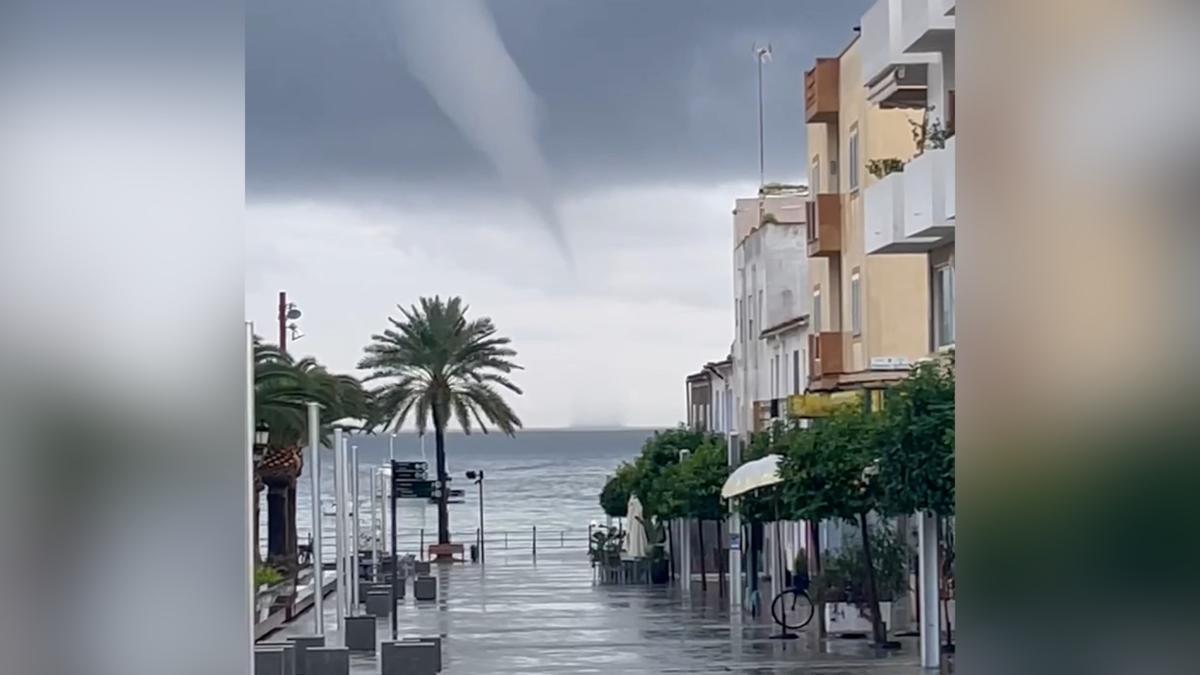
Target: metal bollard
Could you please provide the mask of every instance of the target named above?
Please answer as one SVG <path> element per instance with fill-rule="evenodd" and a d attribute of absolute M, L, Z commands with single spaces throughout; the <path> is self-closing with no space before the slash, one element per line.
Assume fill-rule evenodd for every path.
<path fill-rule="evenodd" d="M 507 551 L 508 548 L 508 534 L 507 530 L 504 534 L 504 546 Z"/>
<path fill-rule="evenodd" d="M 560 530 L 560 548 L 564 548 L 564 531 Z"/>
<path fill-rule="evenodd" d="M 532 554 L 536 559 L 537 548 L 536 525 L 532 525 Z"/>

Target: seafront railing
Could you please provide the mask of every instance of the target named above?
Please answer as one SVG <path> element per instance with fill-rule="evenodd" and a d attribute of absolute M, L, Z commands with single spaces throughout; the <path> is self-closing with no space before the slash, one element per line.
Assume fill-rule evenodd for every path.
<path fill-rule="evenodd" d="M 492 553 L 507 551 L 517 554 L 536 554 L 540 550 L 574 549 L 587 553 L 591 532 L 586 528 L 560 528 L 532 525 L 527 528 L 484 531 L 483 545 L 487 552 Z M 436 526 L 429 528 L 408 528 L 397 532 L 397 553 L 401 555 L 412 554 L 420 559 L 430 544 L 437 543 L 437 530 Z M 321 549 L 322 561 L 332 564 L 336 561 L 336 535 L 323 527 Z M 451 531 L 451 541 L 469 547 L 480 542 L 477 529 L 466 530 Z M 384 533 L 378 544 L 381 551 L 390 552 L 390 533 Z M 367 532 L 361 532 L 361 546 L 363 550 L 371 550 L 372 543 Z M 304 550 L 309 544 L 307 533 L 300 531 L 299 538 Z M 265 543 L 259 547 L 266 556 Z"/>

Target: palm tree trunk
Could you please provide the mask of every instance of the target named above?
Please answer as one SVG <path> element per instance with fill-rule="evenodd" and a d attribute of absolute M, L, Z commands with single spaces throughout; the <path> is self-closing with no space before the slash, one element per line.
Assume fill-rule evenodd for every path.
<path fill-rule="evenodd" d="M 882 645 L 886 642 L 886 636 L 884 631 L 877 591 L 874 565 L 868 527 L 867 514 L 864 512 L 859 514 L 861 533 L 863 545 L 864 562 L 866 569 L 866 582 L 867 602 L 871 616 L 873 639 L 877 646 Z"/>
<path fill-rule="evenodd" d="M 449 487 L 445 447 L 445 420 L 442 420 L 435 404 L 432 411 L 433 427 L 434 425 L 437 471 L 437 487 L 439 491 L 438 504 L 438 544 L 451 544 L 448 508 Z"/>

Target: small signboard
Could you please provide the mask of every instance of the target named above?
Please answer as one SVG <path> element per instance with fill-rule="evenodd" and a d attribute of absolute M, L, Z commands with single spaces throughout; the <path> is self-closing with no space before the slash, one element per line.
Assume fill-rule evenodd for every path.
<path fill-rule="evenodd" d="M 870 360 L 870 370 L 885 370 L 889 371 L 904 370 L 909 370 L 911 365 L 908 359 L 904 357 L 890 356 L 884 356 L 880 357 L 872 357 Z"/>
<path fill-rule="evenodd" d="M 741 537 L 740 533 L 735 532 L 729 534 L 729 548 L 732 550 L 741 550 Z"/>
<path fill-rule="evenodd" d="M 429 498 L 433 493 L 433 481 L 427 481 L 407 482 L 401 481 L 396 481 L 393 486 L 395 496 L 399 499 L 410 498 Z"/>

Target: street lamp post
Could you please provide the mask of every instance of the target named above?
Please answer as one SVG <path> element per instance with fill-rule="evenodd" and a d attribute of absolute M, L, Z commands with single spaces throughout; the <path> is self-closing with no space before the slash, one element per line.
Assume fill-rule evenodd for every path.
<path fill-rule="evenodd" d="M 483 487 L 484 471 L 481 469 L 477 471 L 466 471 L 466 478 L 469 480 L 474 480 L 479 492 L 479 531 L 478 544 L 479 560 L 481 564 L 485 563 L 485 553 L 484 504 L 484 491 Z"/>
<path fill-rule="evenodd" d="M 319 404 L 310 401 L 307 405 L 308 419 L 308 442 L 310 453 L 311 522 L 313 594 L 313 609 L 315 625 L 315 635 L 324 636 L 323 599 L 324 592 L 323 575 L 321 521 L 322 516 L 321 499 L 319 450 L 320 440 L 319 415 Z"/>

